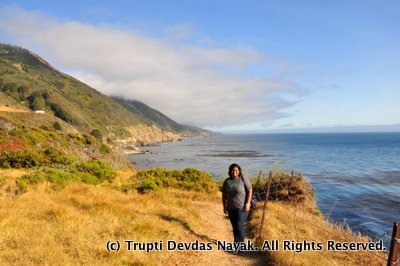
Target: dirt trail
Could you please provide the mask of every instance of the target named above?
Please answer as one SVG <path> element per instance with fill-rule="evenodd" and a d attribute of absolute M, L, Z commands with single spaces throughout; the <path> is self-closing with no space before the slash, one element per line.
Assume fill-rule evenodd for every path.
<path fill-rule="evenodd" d="M 199 208 L 206 211 L 201 211 L 201 218 L 205 225 L 207 225 L 207 232 L 195 232 L 207 239 L 201 239 L 201 241 L 211 241 L 213 242 L 217 240 L 224 241 L 233 241 L 233 236 L 231 224 L 227 216 L 223 214 L 221 204 L 203 203 L 195 203 L 193 204 L 203 205 Z M 230 252 L 219 251 L 216 244 L 213 244 L 213 250 L 208 252 L 199 252 L 197 261 L 195 265 L 228 265 L 232 266 L 237 265 L 269 265 L 265 255 L 258 252 L 243 252 L 238 254 L 234 254 Z M 253 239 L 245 237 L 245 241 Z"/>
<path fill-rule="evenodd" d="M 4 106 L 0 105 L 0 112 L 15 112 L 26 113 L 30 112 L 30 111 L 19 109 L 14 108 L 6 106 Z"/>

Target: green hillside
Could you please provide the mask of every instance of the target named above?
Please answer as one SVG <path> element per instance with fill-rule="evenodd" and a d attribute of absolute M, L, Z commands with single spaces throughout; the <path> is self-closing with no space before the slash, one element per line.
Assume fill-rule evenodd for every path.
<path fill-rule="evenodd" d="M 177 132 L 188 130 L 188 128 L 179 124 L 173 120 L 169 118 L 160 112 L 154 109 L 139 101 L 135 100 L 130 100 L 124 99 L 120 97 L 111 97 L 116 101 L 125 107 L 130 111 L 136 114 L 140 114 L 143 118 L 147 119 L 153 123 L 158 125 L 163 129 L 172 131 Z"/>
<path fill-rule="evenodd" d="M 84 133 L 99 132 L 104 138 L 113 139 L 125 139 L 133 136 L 129 129 L 136 126 L 143 128 L 149 127 L 161 131 L 171 131 L 178 134 L 188 129 L 171 120 L 159 112 L 146 106 L 142 103 L 135 101 L 135 108 L 128 104 L 127 109 L 116 101 L 92 88 L 76 79 L 57 70 L 37 55 L 25 49 L 8 45 L 0 44 L 0 104 L 8 105 L 18 109 L 36 111 L 41 110 L 58 118 L 71 125 L 80 132 Z"/>
<path fill-rule="evenodd" d="M 60 187 L 69 182 L 81 181 L 85 183 L 96 184 L 114 180 L 116 170 L 130 168 L 130 164 L 121 153 L 129 150 L 136 153 L 136 146 L 158 142 L 175 140 L 194 133 L 140 102 L 138 109 L 131 108 L 127 109 L 116 101 L 72 77 L 62 73 L 37 55 L 25 49 L 0 43 L 0 169 L 26 169 L 27 174 L 17 180 L 18 191 L 24 191 L 27 185 L 46 180 Z"/>

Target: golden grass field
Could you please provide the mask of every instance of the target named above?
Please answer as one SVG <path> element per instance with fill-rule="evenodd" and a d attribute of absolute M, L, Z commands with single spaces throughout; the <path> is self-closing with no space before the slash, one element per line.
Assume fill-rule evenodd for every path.
<path fill-rule="evenodd" d="M 247 254 L 240 256 L 221 251 L 205 252 L 173 252 L 165 250 L 160 252 L 128 251 L 123 247 L 120 252 L 108 252 L 106 248 L 107 241 L 119 241 L 130 240 L 148 242 L 173 240 L 182 242 L 226 240 L 232 241 L 231 228 L 229 222 L 223 214 L 219 193 L 192 192 L 174 189 L 164 189 L 143 194 L 135 192 L 124 193 L 119 188 L 119 184 L 130 177 L 133 172 L 119 172 L 119 179 L 112 184 L 88 185 L 81 183 L 73 183 L 59 190 L 55 190 L 47 183 L 30 186 L 26 192 L 19 194 L 13 182 L 25 172 L 23 170 L 0 170 L 0 265 L 385 265 L 383 253 L 351 252 L 306 251 L 299 253 L 292 251 L 263 252 Z M 347 229 L 327 223 L 321 216 L 311 212 L 308 206 L 277 202 L 269 202 L 262 240 L 278 239 L 282 241 L 286 239 L 297 241 L 325 241 L 330 238 L 339 241 L 368 241 L 365 237 L 358 236 Z M 248 227 L 251 231 L 249 235 L 257 236 L 262 210 L 261 201 Z"/>
<path fill-rule="evenodd" d="M 0 173 L 3 177 L 0 199 L 0 265 L 143 265 L 166 264 L 171 261 L 176 261 L 172 257 L 176 254 L 179 261 L 179 254 L 172 252 L 128 252 L 124 251 L 113 253 L 106 252 L 106 241 L 124 240 L 147 241 L 156 241 L 172 239 L 179 241 L 185 239 L 194 238 L 187 229 L 199 227 L 199 210 L 192 207 L 193 202 L 218 200 L 217 196 L 211 196 L 206 194 L 172 190 L 144 194 L 132 193 L 123 193 L 109 185 L 97 186 L 74 183 L 59 191 L 54 191 L 49 185 L 44 183 L 28 189 L 25 193 L 16 196 L 10 188 L 10 180 L 18 176 L 17 174 L 4 178 L 4 174 L 12 174 L 4 171 Z"/>
<path fill-rule="evenodd" d="M 344 226 L 334 225 L 326 221 L 319 215 L 312 214 L 309 208 L 305 206 L 279 202 L 269 202 L 267 206 L 267 213 L 261 236 L 262 241 L 258 241 L 259 243 L 265 240 L 279 240 L 280 246 L 280 251 L 270 251 L 266 253 L 276 265 L 322 265 L 386 265 L 386 256 L 383 252 L 371 251 L 327 251 L 327 240 L 332 240 L 337 243 L 354 242 L 366 242 L 371 240 L 366 237 L 354 233 L 348 228 Z M 312 242 L 315 241 L 314 249 L 318 249 L 316 242 L 321 242 L 322 251 L 307 251 L 295 252 L 296 246 L 293 251 L 283 250 L 283 240 L 294 241 L 294 244 L 306 241 L 310 244 L 308 248 L 312 249 Z M 251 224 L 255 234 L 258 235 L 262 212 L 261 205 L 254 214 Z M 300 244 L 297 245 L 301 248 Z M 290 248 L 294 247 L 289 245 Z"/>

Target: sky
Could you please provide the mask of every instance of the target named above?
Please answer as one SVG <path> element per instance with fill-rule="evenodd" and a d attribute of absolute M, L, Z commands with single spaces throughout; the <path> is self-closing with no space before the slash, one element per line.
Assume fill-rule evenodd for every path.
<path fill-rule="evenodd" d="M 400 0 L 372 1 L 368 0 L 324 1 L 310 0 L 268 1 L 215 0 L 143 1 L 14 1 L 0 0 L 0 42 L 19 46 L 35 52 L 56 68 L 79 79 L 104 94 L 139 100 L 163 113 L 178 122 L 223 132 L 297 132 L 400 131 Z"/>

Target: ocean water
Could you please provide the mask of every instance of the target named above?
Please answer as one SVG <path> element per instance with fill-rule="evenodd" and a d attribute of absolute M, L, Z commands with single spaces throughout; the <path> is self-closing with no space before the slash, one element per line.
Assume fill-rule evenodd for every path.
<path fill-rule="evenodd" d="M 400 133 L 320 133 L 316 134 L 263 134 L 241 135 L 221 135 L 204 138 L 191 138 L 181 141 L 162 144 L 158 146 L 144 147 L 146 154 L 136 155 L 129 155 L 130 161 L 139 168 L 148 168 L 158 166 L 179 169 L 194 167 L 212 174 L 217 179 L 226 178 L 229 165 L 234 162 L 240 164 L 244 174 L 249 177 L 256 177 L 260 170 L 266 173 L 270 170 L 277 169 L 304 174 L 310 181 L 316 192 L 318 206 L 326 217 L 336 223 L 345 223 L 355 230 L 369 235 L 374 238 L 382 238 L 387 244 L 393 227 L 393 222 L 400 221 Z"/>

